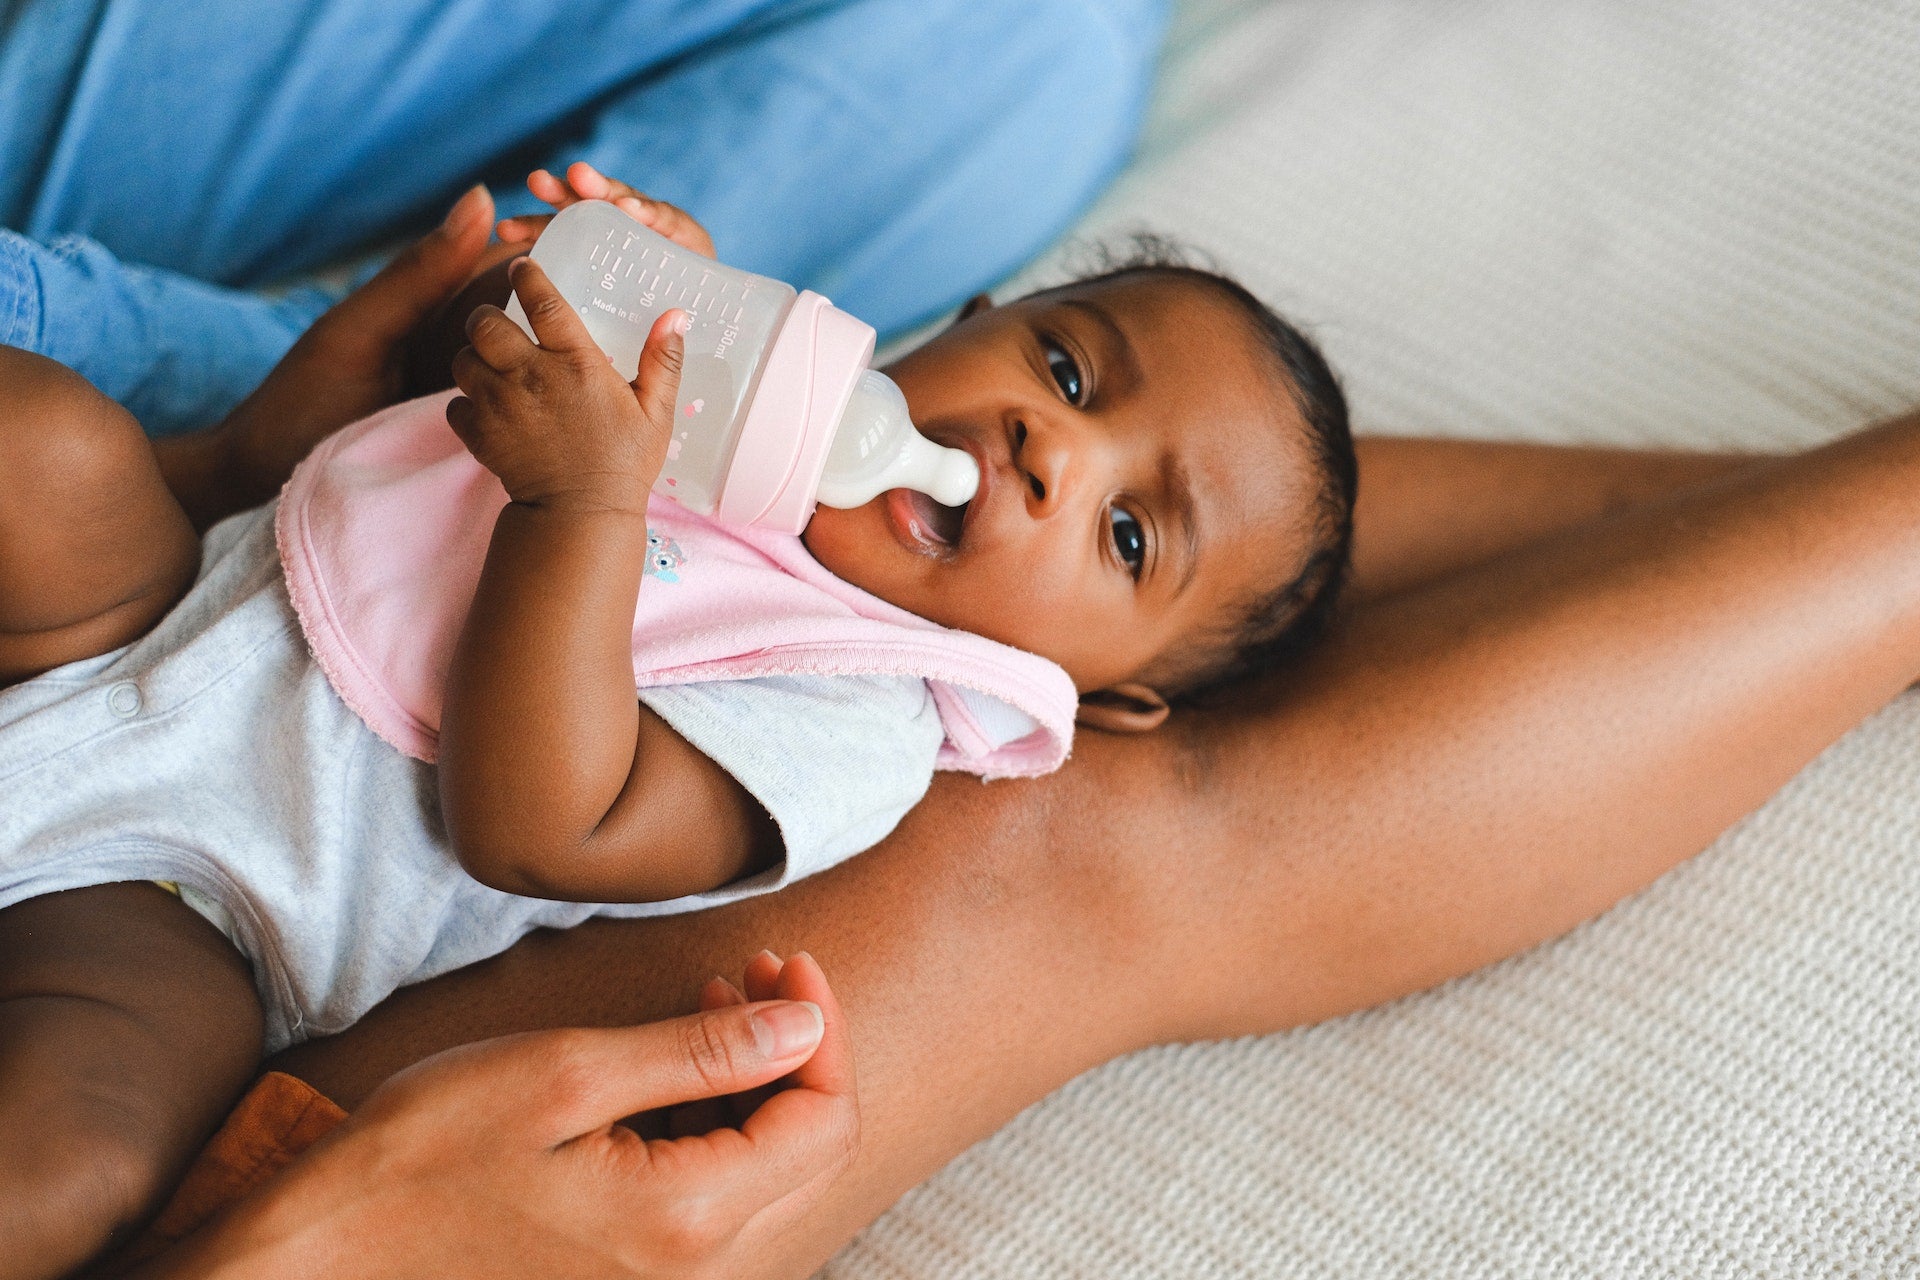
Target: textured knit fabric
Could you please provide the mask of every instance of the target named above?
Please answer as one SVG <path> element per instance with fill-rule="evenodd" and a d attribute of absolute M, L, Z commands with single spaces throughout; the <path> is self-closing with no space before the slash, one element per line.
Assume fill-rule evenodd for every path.
<path fill-rule="evenodd" d="M 0 343 L 38 350 L 78 369 L 155 431 L 205 426 L 251 389 L 329 298 L 319 289 L 265 297 L 243 292 L 371 256 L 431 224 L 468 183 L 489 180 L 508 213 L 535 208 L 522 185 L 528 169 L 584 160 L 699 214 L 732 263 L 819 290 L 882 330 L 908 323 L 987 284 L 1041 246 L 1112 176 L 1135 132 L 1165 0 L 550 0 L 332 0 L 264 5 L 235 0 L 13 0 L 0 5 L 0 228 L 0 279 Z"/>
<path fill-rule="evenodd" d="M 1908 693 L 1699 857 L 1573 935 L 1434 992 L 1292 1035 L 1139 1054 L 1077 1081 L 907 1198 L 828 1268 L 832 1280 L 1109 1280 L 1114 1277 L 1483 1280 L 1903 1280 L 1920 1275 L 1920 696 Z M 1366 431 L 1763 451 L 1807 445 L 1920 402 L 1920 7 L 1911 0 L 1201 0 L 1179 13 L 1138 161 L 1078 235 L 1084 241 L 1151 225 L 1209 251 L 1326 343 Z"/>
<path fill-rule="evenodd" d="M 948 737 L 939 764 L 991 778 L 1045 774 L 1064 762 L 1072 737 L 1078 693 L 1063 669 L 1035 655 L 921 619 L 834 576 L 792 535 L 718 525 L 655 494 L 648 509 L 650 552 L 632 626 L 633 670 L 639 687 L 777 676 L 904 676 L 925 681 Z M 278 534 L 288 587 L 314 655 L 341 695 L 384 740 L 420 759 L 433 759 L 453 654 L 479 583 L 495 522 L 509 501 L 502 485 L 467 450 L 445 420 L 451 391 L 395 406 L 330 436 L 295 471 L 279 503 Z M 982 717 L 975 709 L 982 698 L 1015 712 Z M 992 729 L 1013 720 L 1019 736 L 1003 741 Z"/>
<path fill-rule="evenodd" d="M 741 781 L 773 814 L 787 847 L 780 865 L 710 893 L 658 903 L 613 906 L 540 900 L 499 892 L 471 879 L 448 852 L 432 768 L 381 743 L 335 694 L 306 647 L 283 585 L 269 506 L 222 523 L 207 535 L 201 576 L 185 600 L 134 645 L 0 691 L 0 906 L 68 888 L 128 879 L 166 880 L 221 907 L 226 930 L 250 961 L 266 1013 L 268 1049 L 345 1027 L 394 988 L 496 954 L 534 927 L 567 927 L 597 914 L 652 915 L 692 910 L 775 889 L 860 851 L 882 836 L 923 794 L 942 735 L 925 686 L 914 680 L 786 676 L 658 696 L 661 715 Z"/>

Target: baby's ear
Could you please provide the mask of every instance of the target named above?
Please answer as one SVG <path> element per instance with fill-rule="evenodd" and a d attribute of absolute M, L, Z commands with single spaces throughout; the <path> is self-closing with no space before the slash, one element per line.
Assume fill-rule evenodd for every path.
<path fill-rule="evenodd" d="M 1149 686 L 1133 682 L 1125 682 L 1102 689 L 1081 694 L 1076 719 L 1079 725 L 1114 733 L 1143 733 L 1157 728 L 1168 716 L 1170 709 L 1165 699 Z"/>
<path fill-rule="evenodd" d="M 986 293 L 976 293 L 962 306 L 952 323 L 957 324 L 991 308 L 994 304 L 990 295 Z"/>

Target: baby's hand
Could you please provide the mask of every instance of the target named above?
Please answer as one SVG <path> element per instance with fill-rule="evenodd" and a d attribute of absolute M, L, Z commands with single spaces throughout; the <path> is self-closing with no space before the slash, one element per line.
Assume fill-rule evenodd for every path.
<path fill-rule="evenodd" d="M 528 190 L 558 211 L 585 200 L 605 200 L 682 247 L 706 257 L 714 257 L 714 244 L 709 234 L 695 219 L 674 205 L 649 198 L 627 184 L 606 177 L 584 161 L 569 166 L 565 181 L 543 169 L 534 171 L 527 179 Z M 545 227 L 553 215 L 528 215 L 501 221 L 496 229 L 500 240 L 507 243 L 531 242 Z"/>
<path fill-rule="evenodd" d="M 462 394 L 447 404 L 447 422 L 480 462 L 498 476 L 514 502 L 539 506 L 577 504 L 591 509 L 644 511 L 648 493 L 661 469 L 671 433 L 688 317 L 681 309 L 661 314 L 648 335 L 632 385 L 622 380 L 565 299 L 533 260 L 519 259 L 509 275 L 538 341 L 538 346 L 496 306 L 477 307 L 465 327 L 471 344 L 454 357 L 452 373 Z"/>

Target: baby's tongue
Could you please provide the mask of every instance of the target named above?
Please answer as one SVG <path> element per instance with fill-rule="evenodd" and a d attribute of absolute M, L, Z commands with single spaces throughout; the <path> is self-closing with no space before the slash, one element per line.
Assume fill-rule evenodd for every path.
<path fill-rule="evenodd" d="M 952 507 L 938 503 L 930 496 L 915 490 L 906 490 L 910 502 L 924 529 L 932 536 L 949 546 L 956 546 L 960 542 L 966 513 L 965 505 Z"/>

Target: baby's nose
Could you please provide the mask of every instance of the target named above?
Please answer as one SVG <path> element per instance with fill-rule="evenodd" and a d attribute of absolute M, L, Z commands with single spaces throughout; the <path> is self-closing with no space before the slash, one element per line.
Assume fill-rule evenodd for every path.
<path fill-rule="evenodd" d="M 1072 447 L 1068 432 L 1044 423 L 1022 421 L 1015 426 L 1013 459 L 1027 486 L 1030 507 L 1046 508 L 1055 505 L 1063 495 L 1063 487 L 1068 479 L 1072 463 Z"/>

